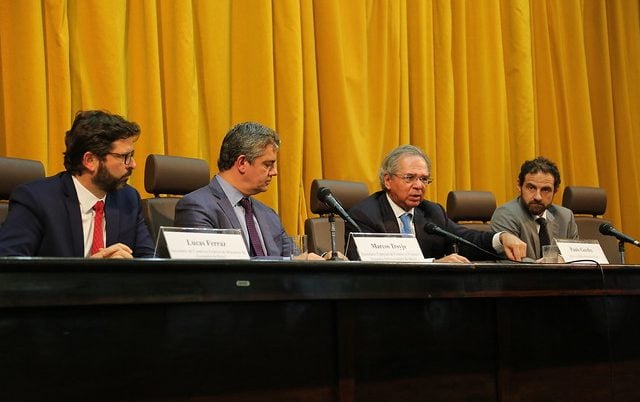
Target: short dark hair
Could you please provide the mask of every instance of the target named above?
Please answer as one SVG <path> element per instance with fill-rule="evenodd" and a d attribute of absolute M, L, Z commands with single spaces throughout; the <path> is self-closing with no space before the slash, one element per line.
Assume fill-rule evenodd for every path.
<path fill-rule="evenodd" d="M 554 190 L 557 190 L 561 182 L 559 170 L 557 166 L 550 160 L 544 157 L 540 156 L 532 160 L 528 160 L 523 163 L 518 177 L 518 185 L 521 186 L 523 185 L 525 178 L 526 174 L 542 173 L 546 173 L 551 174 L 554 178 Z"/>
<path fill-rule="evenodd" d="M 90 110 L 88 111 L 79 111 L 76 115 L 74 121 L 70 130 L 66 132 L 65 139 L 66 150 L 64 153 L 64 165 L 66 170 L 73 174 L 81 174 L 83 169 L 82 159 L 85 153 L 90 152 L 103 159 L 112 150 L 113 142 L 124 139 L 140 135 L 140 128 L 137 123 L 128 121 L 121 116 L 104 111 L 98 110 Z"/>
<path fill-rule="evenodd" d="M 230 129 L 223 139 L 217 163 L 219 171 L 222 172 L 231 169 L 237 159 L 240 155 L 244 155 L 250 163 L 263 154 L 265 149 L 269 145 L 273 145 L 276 151 L 278 150 L 280 143 L 277 133 L 272 129 L 258 123 L 252 122 L 245 122 L 236 125 Z"/>

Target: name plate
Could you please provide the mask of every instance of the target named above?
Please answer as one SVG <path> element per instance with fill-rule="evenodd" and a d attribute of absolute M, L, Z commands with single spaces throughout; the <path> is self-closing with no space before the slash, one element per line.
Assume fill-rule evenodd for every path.
<path fill-rule="evenodd" d="M 413 234 L 390 233 L 386 234 L 376 233 L 351 233 L 349 240 L 355 244 L 359 257 L 361 261 L 378 261 L 409 262 L 424 261 L 424 257 L 417 241 Z"/>
<path fill-rule="evenodd" d="M 240 229 L 221 229 L 187 228 L 160 227 L 159 242 L 166 246 L 166 250 L 170 258 L 181 259 L 211 259 L 234 260 L 249 260 L 250 258 Z"/>
<path fill-rule="evenodd" d="M 608 260 L 603 251 L 598 241 L 596 240 L 586 240 L 564 239 L 555 239 L 562 258 L 566 262 L 570 262 L 586 260 L 585 262 L 594 261 L 601 264 L 609 264 Z"/>

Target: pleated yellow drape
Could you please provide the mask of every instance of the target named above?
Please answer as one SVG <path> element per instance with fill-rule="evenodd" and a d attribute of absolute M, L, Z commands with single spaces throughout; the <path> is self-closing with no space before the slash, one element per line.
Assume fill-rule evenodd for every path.
<path fill-rule="evenodd" d="M 395 146 L 408 142 L 424 148 L 431 158 L 435 180 L 426 196 L 442 203 L 450 189 L 492 190 L 500 204 L 516 196 L 516 177 L 522 162 L 538 155 L 548 156 L 560 166 L 564 185 L 602 186 L 609 192 L 606 217 L 625 232 L 640 238 L 640 217 L 635 211 L 640 194 L 639 167 L 634 155 L 640 150 L 638 109 L 640 105 L 640 8 L 637 0 L 209 0 L 0 0 L 0 154 L 42 160 L 50 175 L 62 170 L 63 136 L 77 110 L 99 108 L 121 114 L 141 125 L 143 133 L 136 147 L 138 167 L 131 181 L 144 197 L 143 176 L 145 155 L 155 153 L 204 158 L 215 174 L 218 148 L 226 131 L 235 123 L 251 120 L 276 128 L 282 139 L 277 181 L 260 198 L 279 212 L 289 233 L 303 232 L 303 221 L 310 216 L 308 190 L 314 177 L 366 181 L 371 191 L 378 190 L 377 168 L 383 156 Z M 640 262 L 640 253 L 630 249 L 629 261 Z"/>

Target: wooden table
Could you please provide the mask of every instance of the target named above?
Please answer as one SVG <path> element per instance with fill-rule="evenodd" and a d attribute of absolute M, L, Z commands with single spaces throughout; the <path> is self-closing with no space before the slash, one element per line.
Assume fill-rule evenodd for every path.
<path fill-rule="evenodd" d="M 416 401 L 640 401 L 640 266 L 553 265 L 482 263 L 470 265 L 339 262 L 138 260 L 132 261 L 107 261 L 80 259 L 0 259 L 0 401 L 361 401 L 365 402 Z"/>

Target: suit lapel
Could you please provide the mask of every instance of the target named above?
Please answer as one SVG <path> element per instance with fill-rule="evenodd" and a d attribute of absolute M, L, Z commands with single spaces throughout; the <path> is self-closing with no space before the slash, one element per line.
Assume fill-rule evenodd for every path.
<path fill-rule="evenodd" d="M 378 199 L 382 216 L 382 220 L 384 227 L 384 231 L 387 233 L 400 233 L 400 228 L 398 224 L 397 219 L 390 205 L 385 192 L 382 192 Z"/>
<path fill-rule="evenodd" d="M 71 240 L 71 244 L 73 255 L 80 256 L 84 256 L 84 242 L 80 208 L 77 194 L 70 174 L 64 173 L 61 177 L 64 197 L 65 195 L 64 203 L 67 216 L 66 219 L 61 219 L 60 221 L 62 225 L 67 225 L 67 231 Z"/>
<path fill-rule="evenodd" d="M 278 254 L 276 250 L 280 249 L 276 245 L 274 241 L 274 236 L 272 232 L 271 233 L 271 228 L 265 216 L 266 212 L 264 209 L 259 206 L 256 208 L 257 204 L 254 202 L 252 202 L 253 207 L 253 211 L 259 226 L 263 241 L 266 249 L 265 251 L 267 255 Z"/>
<path fill-rule="evenodd" d="M 216 202 L 219 208 L 224 214 L 230 224 L 231 228 L 237 229 L 241 230 L 243 240 L 248 251 L 251 249 L 248 237 L 245 235 L 245 231 L 242 227 L 235 212 L 234 208 L 221 187 L 214 175 L 209 185 L 211 191 L 214 198 L 214 202 Z"/>
<path fill-rule="evenodd" d="M 547 228 L 550 238 L 552 245 L 554 240 L 558 237 L 559 230 L 558 225 L 558 223 L 554 213 L 552 211 L 553 206 L 550 206 L 547 210 L 546 218 L 547 222 Z"/>
<path fill-rule="evenodd" d="M 425 247 L 431 243 L 427 240 L 429 235 L 425 232 L 424 227 L 428 221 L 432 221 L 431 217 L 426 214 L 423 208 L 421 208 L 422 204 L 415 208 L 414 209 L 414 225 L 416 236 L 421 247 Z"/>
<path fill-rule="evenodd" d="M 210 181 L 209 187 L 212 193 L 219 208 L 224 214 L 230 223 L 233 228 L 238 229 L 242 229 L 233 207 L 218 182 L 215 178 Z"/>
<path fill-rule="evenodd" d="M 107 247 L 114 244 L 118 242 L 118 235 L 120 228 L 120 224 L 119 220 L 120 216 L 118 206 L 118 197 L 112 193 L 108 193 L 106 197 L 105 208 L 106 232 L 106 241 L 105 246 Z"/>

